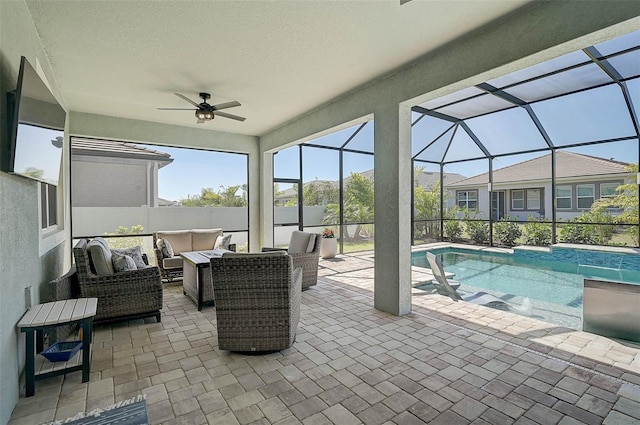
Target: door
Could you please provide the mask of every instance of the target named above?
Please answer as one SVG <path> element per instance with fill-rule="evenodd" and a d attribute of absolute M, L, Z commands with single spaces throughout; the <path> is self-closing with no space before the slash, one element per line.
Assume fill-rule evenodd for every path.
<path fill-rule="evenodd" d="M 493 191 L 492 194 L 492 220 L 496 221 L 504 217 L 505 213 L 505 191 Z"/>

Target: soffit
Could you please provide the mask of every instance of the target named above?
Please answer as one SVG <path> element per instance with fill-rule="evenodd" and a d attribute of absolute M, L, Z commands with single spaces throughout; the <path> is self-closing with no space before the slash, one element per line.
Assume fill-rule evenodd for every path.
<path fill-rule="evenodd" d="M 353 89 L 388 73 L 453 40 L 522 6 L 527 1 L 411 1 L 401 6 L 398 1 L 289 1 L 267 2 L 223 1 L 27 1 L 28 6 L 68 110 L 251 135 L 261 135 Z M 198 101 L 197 94 L 202 91 L 211 92 L 213 104 L 237 100 L 243 105 L 225 111 L 248 118 L 244 123 L 219 118 L 198 126 L 191 111 L 157 111 L 155 107 L 190 107 L 171 93 L 178 92 Z"/>

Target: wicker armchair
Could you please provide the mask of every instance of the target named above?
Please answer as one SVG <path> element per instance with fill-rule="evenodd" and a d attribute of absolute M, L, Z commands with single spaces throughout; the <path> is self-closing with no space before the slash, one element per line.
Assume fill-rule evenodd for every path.
<path fill-rule="evenodd" d="M 311 233 L 299 231 L 294 231 L 291 236 L 288 249 L 278 248 L 262 248 L 262 252 L 279 251 L 285 251 L 293 258 L 293 268 L 301 267 L 303 271 L 302 286 L 302 290 L 305 290 L 312 286 L 317 284 L 318 267 L 321 239 L 322 241 L 322 235 L 318 233 Z"/>
<path fill-rule="evenodd" d="M 248 254 L 225 253 L 222 257 L 211 258 L 211 270 L 215 299 L 217 322 L 218 344 L 221 350 L 244 352 L 278 351 L 290 347 L 295 339 L 300 313 L 302 269 L 293 269 L 291 256 L 282 253 Z"/>
<path fill-rule="evenodd" d="M 159 267 L 154 267 L 120 272 L 109 275 L 99 275 L 95 273 L 87 248 L 87 240 L 81 239 L 73 249 L 81 297 L 98 297 L 97 313 L 94 320 L 96 323 L 117 321 L 154 316 L 159 323 L 161 320 L 161 312 L 163 299 L 162 284 Z M 146 255 L 143 260 L 147 262 Z"/>

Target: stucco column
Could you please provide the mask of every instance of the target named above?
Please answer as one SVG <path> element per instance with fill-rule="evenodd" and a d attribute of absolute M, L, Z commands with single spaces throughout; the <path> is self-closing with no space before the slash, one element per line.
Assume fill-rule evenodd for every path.
<path fill-rule="evenodd" d="M 375 220 L 375 261 L 374 304 L 375 308 L 396 315 L 403 315 L 411 312 L 411 267 L 410 263 L 411 247 L 411 175 L 412 171 L 411 160 L 411 111 L 409 107 L 395 105 L 388 107 L 381 107 L 376 110 L 374 118 Z"/>
<path fill-rule="evenodd" d="M 273 179 L 273 153 L 269 152 L 262 152 L 260 155 L 260 191 L 261 198 L 260 219 L 259 245 L 256 249 L 256 253 L 260 250 L 262 246 L 272 247 L 274 238 L 273 227 L 273 192 L 274 188 Z"/>

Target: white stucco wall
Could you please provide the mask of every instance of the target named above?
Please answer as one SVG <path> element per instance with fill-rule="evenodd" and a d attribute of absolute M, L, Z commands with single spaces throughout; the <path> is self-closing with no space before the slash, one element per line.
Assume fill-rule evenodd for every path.
<path fill-rule="evenodd" d="M 69 168 L 68 137 L 63 149 L 63 173 L 58 190 L 60 226 L 64 229 L 48 238 L 40 238 L 38 210 L 38 184 L 32 180 L 0 172 L 0 253 L 0 343 L 0 420 L 0 424 L 7 423 L 19 397 L 21 387 L 20 382 L 24 383 L 24 337 L 15 326 L 26 310 L 24 287 L 32 287 L 32 303 L 39 303 L 41 286 L 66 272 L 71 265 L 69 227 Z M 44 71 L 49 84 L 59 101 L 64 103 L 24 1 L 1 1 L 0 6 L 0 93 L 2 97 L 0 104 L 0 143 L 7 143 L 7 108 L 5 100 L 6 92 L 16 89 L 20 57 L 24 55 L 35 68 L 36 60 Z"/>

